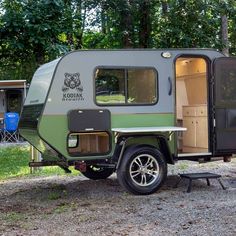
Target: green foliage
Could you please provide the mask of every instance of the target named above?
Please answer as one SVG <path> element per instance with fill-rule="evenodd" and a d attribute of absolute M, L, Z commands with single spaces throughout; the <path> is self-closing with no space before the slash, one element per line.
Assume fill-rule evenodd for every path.
<path fill-rule="evenodd" d="M 221 39 L 221 18 L 224 14 L 228 19 L 228 24 L 230 47 L 231 54 L 236 54 L 236 2 L 233 0 L 201 0 L 197 1 L 191 0 L 111 0 L 2 0 L 0 3 L 0 79 L 25 79 L 30 80 L 35 69 L 40 65 L 62 55 L 68 51 L 83 48 L 149 48 L 189 48 L 193 47 L 222 49 L 224 46 Z"/>
<path fill-rule="evenodd" d="M 163 15 L 160 9 L 158 16 L 158 21 L 154 23 L 158 32 L 154 37 L 156 42 L 157 47 L 163 46 L 167 48 L 170 47 L 190 48 L 194 47 L 207 48 L 218 48 L 220 42 L 215 35 L 219 35 L 220 20 L 217 16 L 215 11 L 216 9 L 211 7 L 211 5 L 207 4 L 205 0 L 194 1 L 190 1 L 172 1 L 169 5 L 169 10 Z"/>
<path fill-rule="evenodd" d="M 59 175 L 65 175 L 65 171 L 60 168 L 55 166 L 49 167 L 38 168 L 37 171 L 34 171 L 33 174 L 30 174 L 30 169 L 28 165 L 30 156 L 30 153 L 29 146 L 17 146 L 13 147 L 5 147 L 7 148 L 2 147 L 0 150 L 0 181 L 6 179 L 20 177 L 25 176 L 38 176 Z M 80 173 L 79 172 L 75 170 L 71 170 L 73 175 L 77 175 Z"/>
<path fill-rule="evenodd" d="M 116 95 L 103 95 L 103 96 L 101 95 L 96 97 L 97 101 L 99 104 L 104 103 L 109 103 L 109 104 L 113 103 L 117 104 L 118 103 L 124 103 L 125 101 L 125 96 L 123 95 L 119 95 L 120 94 Z"/>
<path fill-rule="evenodd" d="M 57 200 L 61 198 L 61 194 L 58 192 L 50 192 L 48 196 L 48 199 L 51 200 Z"/>
<path fill-rule="evenodd" d="M 15 224 L 21 221 L 25 218 L 25 214 L 18 212 L 9 212 L 3 215 L 3 220 L 4 220 L 10 223 L 11 224 Z"/>
<path fill-rule="evenodd" d="M 64 12 L 64 5 L 63 1 L 57 0 L 41 0 L 33 1 L 5 0 L 3 3 L 4 13 L 1 17 L 0 42 L 0 63 L 1 79 L 25 79 L 30 80 L 35 69 L 37 67 L 45 62 L 61 55 L 68 51 L 69 49 L 65 42 L 60 40 L 59 35 L 64 32 L 64 20 L 63 16 Z"/>
<path fill-rule="evenodd" d="M 0 151 L 0 180 L 3 179 L 20 176 L 28 174 L 29 172 L 28 162 L 29 158 L 29 150 L 25 147 L 14 147 L 10 148 L 1 148 Z"/>

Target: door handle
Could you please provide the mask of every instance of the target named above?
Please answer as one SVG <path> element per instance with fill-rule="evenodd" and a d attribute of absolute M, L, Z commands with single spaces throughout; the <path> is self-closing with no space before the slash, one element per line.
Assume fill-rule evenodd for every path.
<path fill-rule="evenodd" d="M 170 96 L 172 93 L 172 82 L 171 77 L 168 77 L 169 84 L 169 88 L 168 95 Z"/>

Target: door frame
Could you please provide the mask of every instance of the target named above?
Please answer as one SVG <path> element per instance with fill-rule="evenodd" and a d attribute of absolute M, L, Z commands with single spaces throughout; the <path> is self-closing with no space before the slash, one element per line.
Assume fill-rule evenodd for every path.
<path fill-rule="evenodd" d="M 207 155 L 205 154 L 207 153 L 188 153 L 184 154 L 178 153 L 177 143 L 178 141 L 176 136 L 176 140 L 175 145 L 176 147 L 176 152 L 179 157 L 181 157 L 177 159 L 188 159 L 189 161 L 192 157 L 195 161 L 196 157 L 197 159 L 202 156 L 207 156 L 212 156 L 213 150 L 213 145 L 211 141 L 212 139 L 213 141 L 213 125 L 214 117 L 212 111 L 212 88 L 211 84 L 212 76 L 212 62 L 210 58 L 206 55 L 202 54 L 188 54 L 184 53 L 176 56 L 174 60 L 173 59 L 174 65 L 174 81 L 175 91 L 177 91 L 176 88 L 176 65 L 177 59 L 185 57 L 188 58 L 197 58 L 204 59 L 206 63 L 206 81 L 207 97 L 207 101 L 208 129 L 208 151 Z M 177 92 L 175 92 L 174 102 L 175 112 L 175 122 L 177 126 L 177 105 L 176 103 L 177 99 L 176 98 Z M 182 158 L 181 155 L 184 157 Z M 189 158 L 185 158 L 185 157 L 187 157 Z"/>

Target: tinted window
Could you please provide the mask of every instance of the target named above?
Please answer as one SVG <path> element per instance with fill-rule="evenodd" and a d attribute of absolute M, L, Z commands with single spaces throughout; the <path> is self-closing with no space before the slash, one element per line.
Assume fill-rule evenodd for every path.
<path fill-rule="evenodd" d="M 96 101 L 99 104 L 153 104 L 157 102 L 157 72 L 153 69 L 131 68 L 133 69 L 111 69 L 97 68 L 95 75 Z"/>
<path fill-rule="evenodd" d="M 97 69 L 96 74 L 95 80 L 96 94 L 96 101 L 101 104 L 106 103 L 125 103 L 125 70 L 119 69 Z"/>

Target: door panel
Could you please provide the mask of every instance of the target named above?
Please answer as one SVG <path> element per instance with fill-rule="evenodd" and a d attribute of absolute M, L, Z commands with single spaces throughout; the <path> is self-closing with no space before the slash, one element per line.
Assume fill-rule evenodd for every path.
<path fill-rule="evenodd" d="M 206 131 L 208 130 L 208 126 L 207 119 L 206 117 L 198 117 L 196 123 L 197 123 L 196 126 L 196 146 L 202 148 L 208 148 L 208 135 Z"/>
<path fill-rule="evenodd" d="M 196 122 L 195 118 L 191 117 L 185 117 L 183 121 L 183 127 L 187 128 L 187 131 L 185 132 L 183 132 L 183 142 L 185 146 L 194 147 L 196 147 Z"/>
<path fill-rule="evenodd" d="M 224 57 L 214 60 L 214 75 L 215 79 L 214 88 L 214 94 L 213 105 L 215 112 L 215 128 L 214 133 L 216 141 L 215 143 L 214 152 L 216 154 L 232 153 L 236 152 L 236 58 L 228 57 Z"/>

